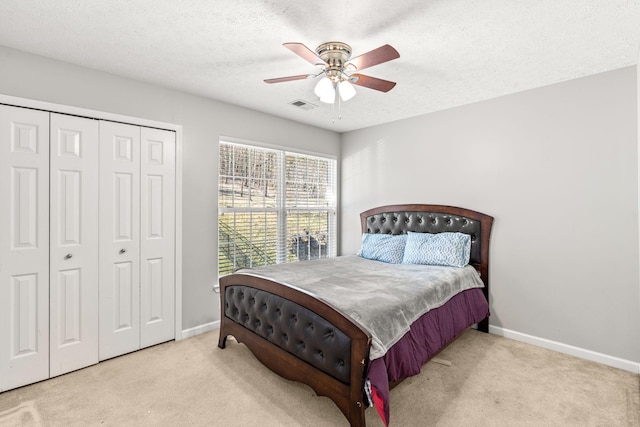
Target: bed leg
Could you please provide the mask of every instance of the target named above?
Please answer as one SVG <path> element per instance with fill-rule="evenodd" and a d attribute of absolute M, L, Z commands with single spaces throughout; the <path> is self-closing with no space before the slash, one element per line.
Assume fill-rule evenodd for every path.
<path fill-rule="evenodd" d="M 366 427 L 365 415 L 364 411 L 365 407 L 359 407 L 359 409 L 355 411 L 354 412 L 351 416 L 347 417 L 350 425 L 350 427 Z"/>
<path fill-rule="evenodd" d="M 487 333 L 489 333 L 489 319 L 487 316 L 485 319 L 481 320 L 478 324 L 477 329 L 482 332 Z"/>
<path fill-rule="evenodd" d="M 227 335 L 225 333 L 224 336 L 221 330 L 218 342 L 218 347 L 222 349 L 224 349 L 226 346 Z"/>

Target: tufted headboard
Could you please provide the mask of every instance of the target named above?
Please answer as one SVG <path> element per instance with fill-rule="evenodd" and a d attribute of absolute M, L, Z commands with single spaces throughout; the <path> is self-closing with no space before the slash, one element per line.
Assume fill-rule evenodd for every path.
<path fill-rule="evenodd" d="M 409 204 L 405 205 L 392 205 L 377 207 L 360 213 L 362 233 L 369 233 L 404 234 L 409 231 L 416 232 L 436 233 L 445 232 L 461 232 L 471 235 L 471 247 L 470 262 L 480 273 L 485 285 L 485 294 L 488 298 L 489 256 L 489 240 L 493 221 L 493 217 L 482 213 L 462 208 L 442 205 Z"/>

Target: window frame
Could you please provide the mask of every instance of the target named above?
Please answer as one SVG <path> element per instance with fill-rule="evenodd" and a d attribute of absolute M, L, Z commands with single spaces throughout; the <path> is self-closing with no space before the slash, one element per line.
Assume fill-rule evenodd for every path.
<path fill-rule="evenodd" d="M 229 207 L 220 205 L 220 182 L 221 172 L 220 167 L 221 161 L 220 157 L 217 162 L 218 192 L 218 210 L 217 227 L 218 233 L 217 246 L 220 254 L 220 215 L 236 213 L 275 213 L 277 217 L 277 234 L 276 264 L 288 262 L 298 262 L 302 260 L 292 261 L 287 260 L 288 243 L 290 239 L 287 228 L 287 219 L 291 212 L 298 212 L 302 213 L 309 212 L 327 213 L 327 224 L 328 242 L 326 252 L 327 257 L 337 257 L 338 221 L 338 186 L 337 182 L 338 176 L 338 161 L 337 156 L 328 154 L 257 142 L 241 140 L 235 138 L 220 136 L 218 143 L 218 156 L 220 156 L 220 149 L 222 144 L 238 145 L 248 149 L 266 150 L 276 152 L 278 156 L 278 166 L 276 207 Z M 286 170 L 286 161 L 287 155 L 312 157 L 333 162 L 329 171 L 329 182 L 333 195 L 328 206 L 308 207 L 288 206 L 285 193 L 287 177 Z M 220 259 L 218 254 L 218 274 L 220 277 Z"/>

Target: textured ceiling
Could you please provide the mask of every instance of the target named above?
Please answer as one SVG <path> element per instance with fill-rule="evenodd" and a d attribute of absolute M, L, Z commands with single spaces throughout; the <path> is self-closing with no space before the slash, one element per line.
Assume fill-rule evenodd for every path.
<path fill-rule="evenodd" d="M 637 64 L 640 45 L 640 0 L 378 0 L 305 2 L 298 0 L 53 0 L 1 0 L 0 5 L 0 45 L 200 95 L 339 132 L 353 130 L 614 69 Z M 398 82 L 396 87 L 386 94 L 357 86 L 358 95 L 342 105 L 342 118 L 332 123 L 333 107 L 319 102 L 312 91 L 316 80 L 304 80 L 268 85 L 262 79 L 317 72 L 316 68 L 282 46 L 283 42 L 300 42 L 312 49 L 325 41 L 342 41 L 352 45 L 354 57 L 387 43 L 398 49 L 401 58 L 365 70 L 363 74 Z M 306 112 L 288 103 L 301 99 L 319 106 Z"/>

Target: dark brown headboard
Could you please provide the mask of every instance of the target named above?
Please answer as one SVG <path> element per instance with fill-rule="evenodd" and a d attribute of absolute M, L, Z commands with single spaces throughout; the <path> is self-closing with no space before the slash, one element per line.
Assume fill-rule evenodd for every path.
<path fill-rule="evenodd" d="M 478 270 L 485 285 L 485 295 L 488 300 L 489 272 L 489 240 L 493 221 L 493 217 L 479 212 L 457 207 L 438 205 L 413 204 L 405 205 L 391 205 L 372 208 L 360 214 L 362 233 L 404 234 L 409 231 L 430 233 L 451 232 L 461 232 L 471 235 L 471 246 L 470 263 Z"/>

